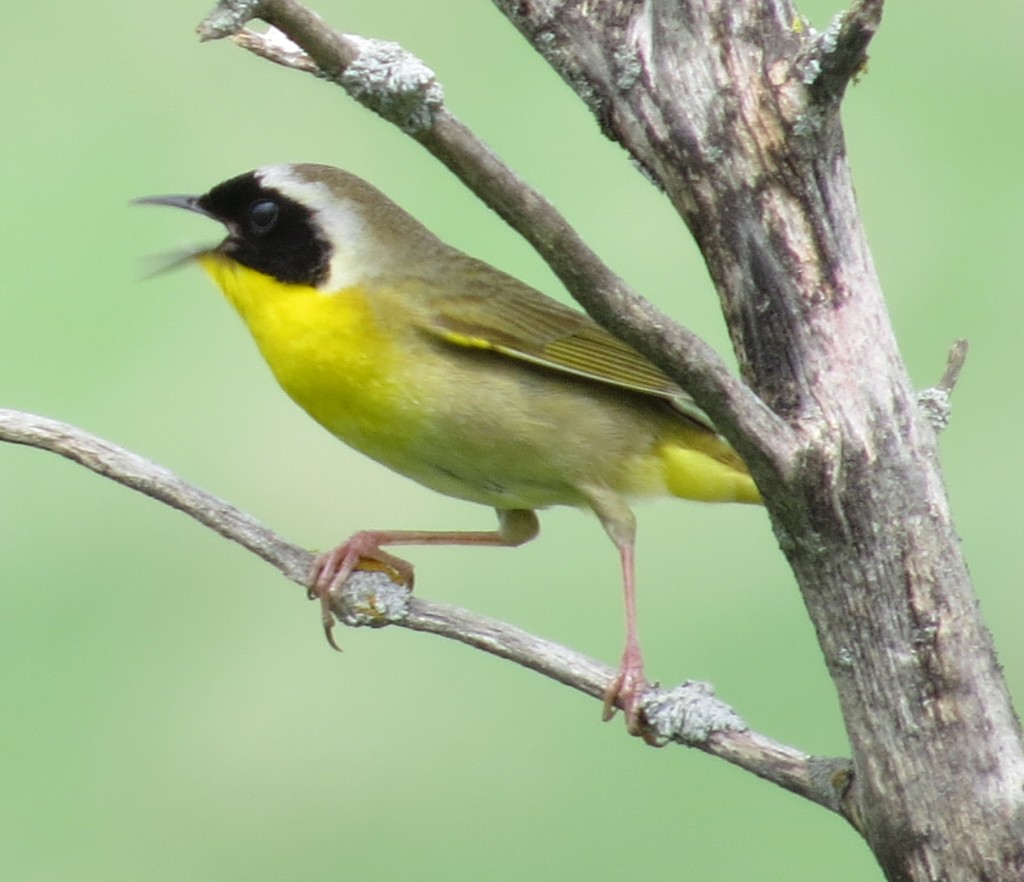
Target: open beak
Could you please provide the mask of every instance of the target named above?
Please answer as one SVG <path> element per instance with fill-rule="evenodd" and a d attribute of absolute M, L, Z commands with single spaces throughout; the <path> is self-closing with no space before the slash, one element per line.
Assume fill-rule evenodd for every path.
<path fill-rule="evenodd" d="M 218 220 L 200 204 L 201 197 L 189 195 L 159 195 L 155 196 L 142 197 L 132 200 L 132 204 L 144 204 L 163 205 L 180 208 L 200 214 L 211 219 Z M 147 278 L 158 276 L 192 262 L 200 256 L 211 253 L 214 249 L 207 247 L 172 253 L 161 259 L 154 269 L 146 273 Z"/>
<path fill-rule="evenodd" d="M 132 204 L 144 204 L 165 205 L 184 209 L 210 217 L 214 217 L 200 203 L 200 197 L 188 195 L 160 195 L 154 196 L 142 197 L 132 200 Z"/>

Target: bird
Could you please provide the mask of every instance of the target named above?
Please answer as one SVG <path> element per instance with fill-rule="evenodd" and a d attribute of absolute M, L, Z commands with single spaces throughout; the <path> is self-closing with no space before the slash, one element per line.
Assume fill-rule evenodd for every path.
<path fill-rule="evenodd" d="M 603 720 L 622 710 L 630 733 L 644 734 L 642 695 L 649 688 L 637 629 L 634 501 L 661 495 L 708 502 L 762 503 L 761 496 L 744 462 L 685 390 L 631 347 L 576 310 L 448 244 L 369 183 L 351 173 L 320 163 L 267 165 L 221 182 L 201 195 L 150 196 L 135 201 L 194 211 L 223 225 L 227 235 L 217 246 L 190 252 L 238 312 L 280 386 L 313 419 L 346 444 L 388 468 L 442 494 L 494 508 L 499 524 L 491 531 L 363 530 L 319 557 L 310 578 L 310 596 L 321 598 L 325 633 L 333 646 L 330 596 L 357 568 L 382 566 L 411 587 L 414 567 L 384 548 L 399 545 L 520 546 L 539 534 L 538 510 L 565 505 L 592 511 L 619 553 L 625 610 L 625 644 L 615 677 L 604 694 Z"/>

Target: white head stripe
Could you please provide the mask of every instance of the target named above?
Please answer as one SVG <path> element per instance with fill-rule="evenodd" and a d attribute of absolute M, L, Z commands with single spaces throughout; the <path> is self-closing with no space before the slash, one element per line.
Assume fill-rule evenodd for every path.
<path fill-rule="evenodd" d="M 358 284 L 374 273 L 375 263 L 371 258 L 374 247 L 358 205 L 334 192 L 325 184 L 319 181 L 311 181 L 296 174 L 291 165 L 276 165 L 258 169 L 257 177 L 261 183 L 315 211 L 315 218 L 331 246 L 331 257 L 327 277 L 318 287 L 322 292 L 331 293 Z"/>

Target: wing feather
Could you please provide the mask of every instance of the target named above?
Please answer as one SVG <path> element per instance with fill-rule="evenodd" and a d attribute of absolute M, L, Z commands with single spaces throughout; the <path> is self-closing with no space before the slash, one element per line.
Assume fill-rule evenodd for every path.
<path fill-rule="evenodd" d="M 634 349 L 606 331 L 585 315 L 548 298 L 516 280 L 486 266 L 486 278 L 476 277 L 477 291 L 440 298 L 420 321 L 421 329 L 454 345 L 490 350 L 543 367 L 669 401 L 687 418 L 711 431 L 716 431 L 713 424 L 688 394 Z"/>

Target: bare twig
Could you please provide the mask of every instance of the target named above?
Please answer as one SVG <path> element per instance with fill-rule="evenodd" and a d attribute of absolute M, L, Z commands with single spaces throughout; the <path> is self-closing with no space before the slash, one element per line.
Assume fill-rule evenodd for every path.
<path fill-rule="evenodd" d="M 285 67 L 321 77 L 326 76 L 307 54 L 274 27 L 265 32 L 261 33 L 245 29 L 232 35 L 231 39 L 237 45 L 264 59 Z"/>
<path fill-rule="evenodd" d="M 937 433 L 947 429 L 951 417 L 952 403 L 951 396 L 967 357 L 969 347 L 967 339 L 958 339 L 952 344 L 947 359 L 947 364 L 942 376 L 937 384 L 918 393 L 918 403 L 925 417 Z"/>
<path fill-rule="evenodd" d="M 182 512 L 261 557 L 293 581 L 306 587 L 314 555 L 282 538 L 248 514 L 185 481 L 166 468 L 74 426 L 53 419 L 0 408 L 0 441 L 31 446 L 58 454 Z M 530 669 L 601 701 L 616 674 L 612 667 L 508 624 L 457 607 L 411 596 L 408 590 L 379 571 L 357 571 L 334 600 L 333 609 L 341 621 L 351 626 L 381 627 L 389 624 L 453 639 Z M 841 798 L 849 775 L 849 762 L 812 757 L 750 730 L 733 710 L 718 700 L 706 685 L 689 683 L 670 691 L 651 689 L 645 697 L 645 709 L 651 727 L 659 737 L 703 750 L 842 814 Z M 823 768 L 831 769 L 832 775 L 822 775 Z"/>
<path fill-rule="evenodd" d="M 965 363 L 969 350 L 969 342 L 962 338 L 955 341 L 951 346 L 948 355 L 946 368 L 936 387 L 948 393 L 952 392 L 959 379 L 960 373 Z"/>
<path fill-rule="evenodd" d="M 812 89 L 819 97 L 831 102 L 840 100 L 849 82 L 862 72 L 868 62 L 867 49 L 881 22 L 884 0 L 855 0 L 850 9 L 837 15 L 828 29 L 816 37 L 814 51 L 820 76 L 813 80 Z"/>
<path fill-rule="evenodd" d="M 294 582 L 305 586 L 313 561 L 313 555 L 283 540 L 250 515 L 181 479 L 171 471 L 147 459 L 76 427 L 53 419 L 14 410 L 0 409 L 0 440 L 35 447 L 58 454 L 89 469 L 187 514 L 221 535 L 239 544 L 275 567 Z"/>

